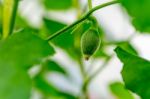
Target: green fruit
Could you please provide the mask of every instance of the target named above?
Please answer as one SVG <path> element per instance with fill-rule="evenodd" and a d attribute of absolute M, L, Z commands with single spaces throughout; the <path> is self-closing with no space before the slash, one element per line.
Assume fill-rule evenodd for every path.
<path fill-rule="evenodd" d="M 81 49 L 84 56 L 87 61 L 96 51 L 99 47 L 100 45 L 100 41 L 99 32 L 95 29 L 90 29 L 82 35 L 81 42 Z"/>

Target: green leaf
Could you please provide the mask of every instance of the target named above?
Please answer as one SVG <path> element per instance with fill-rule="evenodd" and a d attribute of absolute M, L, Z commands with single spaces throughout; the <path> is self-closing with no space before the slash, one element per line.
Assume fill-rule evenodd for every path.
<path fill-rule="evenodd" d="M 134 99 L 133 95 L 126 89 L 122 83 L 118 82 L 113 82 L 115 83 L 110 84 L 110 89 L 113 94 L 118 98 L 116 99 Z"/>
<path fill-rule="evenodd" d="M 150 32 L 150 11 L 147 9 L 150 9 L 150 0 L 120 0 L 122 5 L 124 6 L 129 14 L 130 15 L 131 15 L 132 22 L 136 29 L 142 32 Z"/>
<path fill-rule="evenodd" d="M 65 68 L 63 68 L 58 64 L 55 62 L 51 60 L 48 60 L 42 64 L 42 66 L 44 69 L 44 70 L 52 72 L 56 72 L 67 75 L 67 72 L 63 69 Z"/>
<path fill-rule="evenodd" d="M 67 50 L 71 48 L 69 47 L 72 47 L 74 43 L 74 40 L 73 35 L 70 34 L 71 31 L 70 30 L 68 31 L 65 33 L 64 33 L 56 38 L 50 41 L 52 42 L 58 46 Z M 54 33 L 58 31 L 66 26 L 67 25 L 60 22 L 48 19 L 44 18 L 44 22 L 47 29 L 49 33 L 49 35 Z"/>
<path fill-rule="evenodd" d="M 25 71 L 17 68 L 13 65 L 9 65 L 3 64 L 4 65 L 0 65 L 0 99 L 29 99 L 30 95 L 31 87 L 31 81 L 29 77 Z"/>
<path fill-rule="evenodd" d="M 16 30 L 19 29 L 17 30 L 27 28 L 32 28 L 26 20 L 26 19 L 19 14 L 16 16 L 15 28 Z"/>
<path fill-rule="evenodd" d="M 47 41 L 45 41 L 33 34 L 32 35 L 32 31 L 28 30 L 25 30 L 19 33 L 16 33 L 7 39 L 0 41 L 0 99 L 29 99 L 31 86 L 31 82 L 29 77 L 27 73 L 27 68 L 37 63 L 40 63 L 41 60 L 46 57 L 54 54 L 54 51 L 52 47 L 51 48 Z"/>
<path fill-rule="evenodd" d="M 5 40 L 0 42 L 0 56 L 1 54 L 0 61 L 1 61 L 0 64 L 4 62 L 8 62 L 15 65 L 27 67 L 32 65 L 33 64 L 38 64 L 43 58 L 54 54 L 54 51 L 52 47 L 51 48 L 47 41 L 45 41 L 33 34 L 32 33 L 30 30 L 25 30 L 15 34 L 9 38 Z"/>
<path fill-rule="evenodd" d="M 125 41 L 123 42 L 118 42 L 117 45 L 123 49 L 135 55 L 138 55 L 138 53 L 135 48 L 134 48 L 132 44 L 129 43 L 131 42 Z"/>
<path fill-rule="evenodd" d="M 134 92 L 142 97 L 142 99 L 149 99 L 150 97 L 150 79 L 149 81 L 150 75 L 150 61 L 144 59 L 135 55 L 129 53 L 125 51 L 119 47 L 118 46 L 115 50 L 115 51 L 117 54 L 119 58 L 123 63 L 124 64 L 122 72 L 122 76 L 125 83 L 125 86 L 130 90 L 133 92 Z"/>
<path fill-rule="evenodd" d="M 76 59 L 78 58 L 76 57 L 80 54 L 76 54 L 79 53 L 75 50 L 74 45 L 74 40 L 75 40 L 73 35 L 71 33 L 72 29 L 69 30 L 55 38 L 50 41 L 52 43 L 56 45 L 56 46 L 61 48 L 67 52 L 69 56 L 70 54 L 71 58 Z M 53 20 L 45 18 L 44 19 L 44 24 L 45 26 L 44 31 L 42 28 L 40 35 L 41 35 L 45 38 L 51 35 L 52 34 L 56 33 L 58 31 L 66 26 L 66 24 Z M 44 34 L 47 33 L 46 35 Z"/>
<path fill-rule="evenodd" d="M 73 5 L 73 0 L 42 0 L 43 3 L 48 10 L 65 10 L 71 8 Z"/>
<path fill-rule="evenodd" d="M 57 99 L 59 96 L 59 99 L 76 99 L 75 96 L 69 94 L 61 91 L 59 90 L 53 85 L 49 83 L 40 75 L 36 76 L 34 80 L 36 81 L 34 83 L 36 88 L 38 88 L 42 93 L 43 91 L 43 95 L 44 94 L 48 97 L 54 97 L 50 99 Z"/>

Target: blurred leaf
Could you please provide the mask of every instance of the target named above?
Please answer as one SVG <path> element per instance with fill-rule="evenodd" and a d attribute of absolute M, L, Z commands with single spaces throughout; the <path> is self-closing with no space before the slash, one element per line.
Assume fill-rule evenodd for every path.
<path fill-rule="evenodd" d="M 39 75 L 36 77 L 35 77 L 34 81 L 35 79 L 35 83 L 36 89 L 37 87 L 40 91 L 44 92 L 42 93 L 44 94 L 48 97 L 54 97 L 50 99 L 58 99 L 55 97 L 59 97 L 59 99 L 76 99 L 75 96 L 69 94 L 61 91 L 59 90 L 51 84 L 49 83 Z"/>
<path fill-rule="evenodd" d="M 134 45 L 129 44 L 131 43 L 126 41 L 124 42 L 118 42 L 117 45 L 123 49 L 135 55 L 138 55 L 138 53 L 134 47 L 132 46 Z"/>
<path fill-rule="evenodd" d="M 119 82 L 115 82 L 115 83 L 110 84 L 110 89 L 113 94 L 118 98 L 116 99 L 134 99 L 133 95 L 125 88 L 123 84 Z"/>
<path fill-rule="evenodd" d="M 46 8 L 50 10 L 50 9 L 53 10 L 65 10 L 71 8 L 73 5 L 73 0 L 42 0 L 43 3 Z"/>
<path fill-rule="evenodd" d="M 16 17 L 15 28 L 16 29 L 22 29 L 27 28 L 31 28 L 27 22 L 23 17 L 18 14 Z"/>
<path fill-rule="evenodd" d="M 73 59 L 76 59 L 77 54 L 78 55 L 75 49 L 74 48 L 74 37 L 71 33 L 72 29 L 69 30 L 55 38 L 50 41 L 51 42 L 57 46 L 61 48 L 67 52 L 69 56 L 70 55 Z M 39 35 L 44 35 L 43 37 L 45 38 L 58 31 L 66 26 L 67 25 L 60 22 L 45 18 L 44 19 L 45 27 L 47 28 L 43 28 L 41 31 L 41 34 Z"/>
<path fill-rule="evenodd" d="M 150 79 L 149 81 L 150 75 L 150 61 L 148 61 L 144 59 L 129 53 L 125 51 L 119 47 L 118 46 L 115 50 L 115 51 L 117 54 L 119 58 L 124 64 L 122 72 L 122 76 L 125 83 L 125 85 L 130 91 L 131 89 L 131 91 L 136 93 L 142 97 L 142 99 L 149 99 L 150 97 Z"/>
<path fill-rule="evenodd" d="M 63 68 L 58 64 L 55 62 L 51 60 L 48 60 L 42 64 L 42 66 L 44 69 L 44 70 L 48 71 L 61 73 L 67 75 L 67 72 L 63 69 L 65 68 Z"/>
<path fill-rule="evenodd" d="M 29 99 L 31 86 L 31 82 L 28 75 L 27 74 L 27 70 L 26 70 L 28 67 L 40 62 L 42 59 L 50 55 L 54 55 L 54 51 L 52 47 L 51 48 L 47 41 L 45 41 L 33 34 L 32 35 L 32 31 L 26 30 L 23 31 L 19 33 L 16 33 L 7 39 L 0 41 L 0 99 Z"/>
<path fill-rule="evenodd" d="M 68 31 L 65 33 L 64 33 L 56 38 L 55 38 L 52 40 L 51 41 L 58 46 L 67 50 L 68 48 L 69 50 L 71 46 L 72 47 L 74 43 L 73 39 L 74 41 L 73 35 L 70 34 L 71 31 L 70 30 Z M 52 34 L 58 31 L 66 26 L 67 25 L 56 21 L 44 18 L 44 22 L 47 29 L 50 35 L 51 34 Z"/>
<path fill-rule="evenodd" d="M 150 11 L 147 9 L 150 9 L 150 0 L 120 0 L 123 6 L 127 9 L 128 13 L 132 16 L 132 22 L 136 29 L 142 32 L 150 32 Z"/>
<path fill-rule="evenodd" d="M 12 63 L 16 65 L 24 66 L 27 67 L 32 65 L 30 64 L 35 64 L 42 60 L 43 58 L 54 54 L 54 51 L 52 47 L 51 48 L 47 41 L 45 41 L 33 34 L 32 35 L 32 31 L 28 30 L 24 30 L 19 33 L 16 33 L 11 37 L 6 40 L 0 42 L 0 56 L 1 54 L 0 61 L 2 61 L 0 64 L 4 62 L 8 62 Z"/>
<path fill-rule="evenodd" d="M 0 65 L 0 99 L 29 99 L 30 95 L 31 87 L 31 81 L 29 77 L 25 71 L 18 68 L 14 65 L 9 64 L 6 62 L 7 64 Z"/>

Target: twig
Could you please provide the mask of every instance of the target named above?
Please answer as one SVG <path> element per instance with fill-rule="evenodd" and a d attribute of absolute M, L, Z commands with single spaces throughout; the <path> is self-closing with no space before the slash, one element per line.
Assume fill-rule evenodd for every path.
<path fill-rule="evenodd" d="M 72 28 L 81 22 L 82 22 L 88 18 L 91 14 L 97 10 L 108 6 L 114 4 L 119 3 L 119 1 L 110 1 L 112 2 L 108 2 L 101 5 L 99 5 L 90 10 L 90 11 L 78 20 L 73 23 L 70 25 L 65 27 L 59 31 L 53 34 L 46 39 L 46 40 L 50 41 L 48 40 L 51 40 L 59 35 L 63 33 L 66 33 L 64 32 Z"/>
<path fill-rule="evenodd" d="M 13 9 L 10 23 L 9 31 L 9 35 L 11 35 L 13 32 L 14 27 L 15 23 L 16 16 L 19 3 L 20 0 L 14 0 Z"/>

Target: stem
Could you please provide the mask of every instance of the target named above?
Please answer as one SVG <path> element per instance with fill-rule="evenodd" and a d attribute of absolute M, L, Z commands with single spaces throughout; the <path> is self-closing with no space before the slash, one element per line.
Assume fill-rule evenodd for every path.
<path fill-rule="evenodd" d="M 79 0 L 73 0 L 77 13 L 76 12 L 76 16 L 78 19 L 81 15 L 80 5 Z"/>
<path fill-rule="evenodd" d="M 89 99 L 87 87 L 84 88 L 84 86 L 83 88 L 84 84 L 84 80 L 85 81 L 87 76 L 84 68 L 84 65 L 82 63 L 81 68 L 82 73 L 83 71 L 83 86 L 81 87 L 83 87 L 81 90 L 85 99 Z"/>
<path fill-rule="evenodd" d="M 101 5 L 99 5 L 90 10 L 90 11 L 78 20 L 73 23 L 70 25 L 65 27 L 59 31 L 53 34 L 45 40 L 49 40 L 47 41 L 51 40 L 59 35 L 63 33 L 66 33 L 64 32 L 72 28 L 76 25 L 80 23 L 81 22 L 82 22 L 88 18 L 91 14 L 97 10 L 105 7 L 113 4 L 120 3 L 117 1 L 110 1 L 112 2 L 108 2 Z"/>
<path fill-rule="evenodd" d="M 91 75 L 87 81 L 89 82 L 93 80 L 99 73 L 101 73 L 108 63 L 112 58 L 114 56 L 112 55 L 107 58 L 106 59 L 102 65 L 103 66 L 101 66 L 97 69 L 98 70 L 94 72 L 93 75 Z"/>
<path fill-rule="evenodd" d="M 84 17 L 78 20 L 72 24 L 68 26 L 65 27 L 59 31 L 54 34 L 53 34 L 49 37 L 46 39 L 49 41 L 61 34 L 73 27 L 81 22 L 82 22 L 87 18 Z"/>
<path fill-rule="evenodd" d="M 102 71 L 106 66 L 110 60 L 111 58 L 112 60 L 113 55 L 110 56 L 106 59 L 102 65 L 102 67 L 101 65 L 99 69 L 96 70 L 98 71 L 95 71 L 93 75 L 92 75 L 84 81 L 83 87 L 82 90 L 86 90 L 86 93 L 88 89 L 88 85 L 92 82 L 90 81 L 94 81 L 93 80 L 98 74 L 102 72 Z M 86 99 L 87 99 L 87 98 L 86 97 Z"/>
<path fill-rule="evenodd" d="M 79 61 L 79 66 L 83 79 L 87 78 L 86 77 L 86 74 L 82 60 L 81 58 Z"/>
<path fill-rule="evenodd" d="M 82 74 L 83 84 L 84 86 L 84 82 L 86 79 L 87 73 L 85 71 L 84 66 L 82 60 L 83 59 L 79 59 L 79 66 L 81 74 Z M 79 95 L 79 99 L 84 99 L 88 99 L 88 95 L 87 90 L 83 89 L 83 87 L 82 85 L 81 94 L 82 92 L 81 97 Z M 84 98 L 83 97 L 84 95 Z"/>
<path fill-rule="evenodd" d="M 11 35 L 13 32 L 14 27 L 15 23 L 16 15 L 19 3 L 19 0 L 14 0 L 13 9 L 10 23 L 9 31 L 9 35 Z"/>
<path fill-rule="evenodd" d="M 88 5 L 90 11 L 92 8 L 92 0 L 88 0 Z"/>
<path fill-rule="evenodd" d="M 2 14 L 3 12 L 3 22 L 2 20 L 3 24 L 2 29 L 3 27 L 2 31 L 2 35 L 3 39 L 7 38 L 9 34 L 9 29 L 10 21 L 12 12 L 13 2 L 15 1 L 11 0 L 4 0 L 3 5 Z"/>

